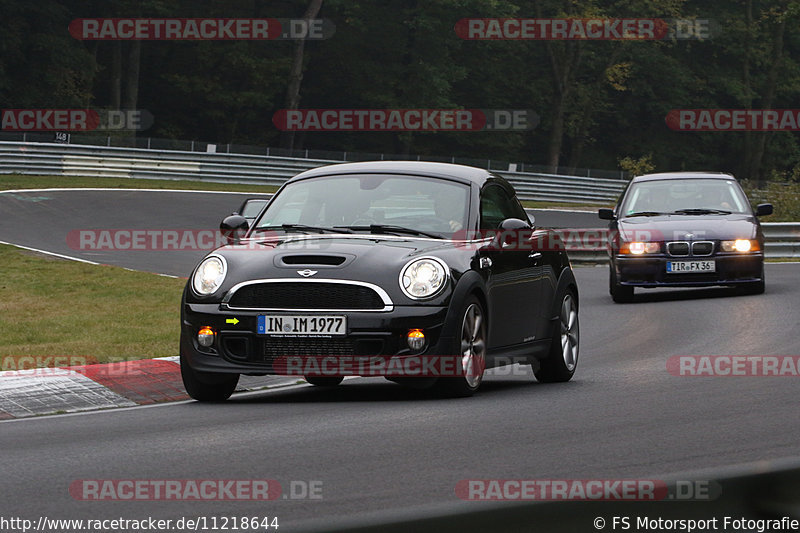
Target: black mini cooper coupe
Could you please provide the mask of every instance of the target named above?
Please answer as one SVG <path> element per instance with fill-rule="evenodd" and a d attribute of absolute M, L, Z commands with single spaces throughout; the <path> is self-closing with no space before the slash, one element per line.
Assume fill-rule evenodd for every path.
<path fill-rule="evenodd" d="M 691 287 L 721 285 L 738 287 L 742 293 L 760 294 L 765 291 L 764 260 L 764 237 L 758 217 L 772 214 L 772 204 L 760 204 L 754 211 L 735 177 L 728 174 L 704 172 L 675 172 L 639 176 L 633 179 L 621 197 L 615 209 L 599 209 L 599 217 L 610 221 L 610 266 L 609 291 L 614 301 L 619 303 L 632 302 L 635 287 Z"/>
<path fill-rule="evenodd" d="M 303 375 L 311 385 L 338 385 L 346 375 L 381 375 L 395 381 L 434 386 L 449 396 L 468 396 L 479 388 L 486 368 L 516 363 L 531 364 L 537 380 L 547 382 L 567 381 L 574 375 L 579 352 L 578 287 L 565 251 L 548 245 L 550 232 L 533 228 L 510 183 L 489 171 L 460 165 L 416 162 L 370 162 L 332 165 L 304 172 L 287 181 L 251 222 L 236 214 L 225 219 L 219 227 L 230 243 L 207 255 L 192 272 L 183 294 L 181 310 L 181 371 L 187 392 L 196 400 L 221 401 L 232 395 L 240 375 Z"/>

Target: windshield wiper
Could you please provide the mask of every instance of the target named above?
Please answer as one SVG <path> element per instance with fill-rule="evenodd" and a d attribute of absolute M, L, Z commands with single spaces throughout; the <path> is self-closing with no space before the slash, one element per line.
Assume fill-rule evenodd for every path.
<path fill-rule="evenodd" d="M 414 229 L 395 225 L 377 224 L 370 224 L 372 225 L 356 226 L 335 226 L 335 228 L 340 228 L 358 231 L 369 231 L 372 233 L 395 233 L 406 234 L 429 237 L 436 239 L 443 239 L 444 237 L 438 234 L 426 232 Z"/>
<path fill-rule="evenodd" d="M 653 211 L 638 211 L 640 212 L 636 212 L 629 214 L 625 215 L 625 217 L 648 216 L 656 216 L 667 215 L 671 213 L 669 213 Z"/>
<path fill-rule="evenodd" d="M 676 214 L 697 215 L 714 214 L 722 214 L 724 215 L 731 214 L 731 211 L 717 209 L 707 208 L 691 208 L 687 209 L 681 209 L 673 211 Z"/>
<path fill-rule="evenodd" d="M 354 233 L 346 229 L 342 229 L 341 227 L 336 228 L 298 224 L 283 224 L 278 226 L 265 226 L 256 228 L 255 232 L 260 232 L 281 229 L 285 231 L 289 231 L 293 230 L 310 232 L 313 231 L 321 233 Z"/>

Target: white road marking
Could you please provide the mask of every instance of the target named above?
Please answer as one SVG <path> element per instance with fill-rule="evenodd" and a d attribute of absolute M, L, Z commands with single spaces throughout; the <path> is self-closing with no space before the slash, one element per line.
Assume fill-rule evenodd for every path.
<path fill-rule="evenodd" d="M 82 188 L 74 187 L 72 188 L 54 188 L 32 189 L 1 190 L 0 194 L 5 194 L 31 192 L 52 192 L 75 191 L 123 191 L 162 192 L 194 193 L 213 194 L 229 194 L 270 196 L 274 193 L 257 192 L 221 191 L 193 190 L 189 189 L 151 189 L 129 188 Z"/>

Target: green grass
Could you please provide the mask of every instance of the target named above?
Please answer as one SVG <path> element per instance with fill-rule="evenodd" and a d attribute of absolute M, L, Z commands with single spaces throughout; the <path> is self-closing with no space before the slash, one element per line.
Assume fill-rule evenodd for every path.
<path fill-rule="evenodd" d="M 185 280 L 163 277 L 148 273 L 129 271 L 119 267 L 94 265 L 54 258 L 0 244 L 0 262 L 3 274 L 0 284 L 0 359 L 5 356 L 82 356 L 91 361 L 103 362 L 177 355 L 180 329 L 180 301 Z"/>
<path fill-rule="evenodd" d="M 56 188 L 131 188 L 154 189 L 202 190 L 270 193 L 277 191 L 277 187 L 273 186 L 248 184 L 233 184 L 180 180 L 167 180 L 120 178 L 49 176 L 40 176 L 18 175 L 8 174 L 10 175 L 0 175 L 0 190 L 29 189 Z"/>
<path fill-rule="evenodd" d="M 614 206 L 613 202 L 609 204 L 595 203 L 576 203 L 562 202 L 540 201 L 521 201 L 523 207 L 535 209 L 556 208 L 574 209 L 590 211 L 595 211 L 600 208 L 606 207 L 613 208 Z"/>

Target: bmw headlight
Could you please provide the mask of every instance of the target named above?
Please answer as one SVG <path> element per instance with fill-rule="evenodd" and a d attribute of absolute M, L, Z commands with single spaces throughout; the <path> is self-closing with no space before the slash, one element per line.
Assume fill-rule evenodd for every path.
<path fill-rule="evenodd" d="M 742 239 L 735 239 L 737 240 L 725 241 L 721 241 L 720 246 L 722 251 L 729 252 L 737 252 L 744 253 L 758 250 L 758 240 Z"/>
<path fill-rule="evenodd" d="M 227 270 L 227 266 L 225 260 L 220 256 L 209 256 L 201 262 L 195 271 L 193 278 L 193 289 L 197 294 L 205 296 L 212 294 L 219 289 L 225 278 Z"/>
<path fill-rule="evenodd" d="M 409 298 L 416 299 L 422 299 L 431 297 L 437 294 L 445 287 L 449 270 L 441 260 L 429 257 L 414 260 L 408 263 L 402 270 L 400 276 L 400 285 L 402 290 Z"/>

